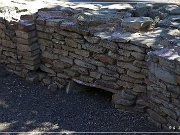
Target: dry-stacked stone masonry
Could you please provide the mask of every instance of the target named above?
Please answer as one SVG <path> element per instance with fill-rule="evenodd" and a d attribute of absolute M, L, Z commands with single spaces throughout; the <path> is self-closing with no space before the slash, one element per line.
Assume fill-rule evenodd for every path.
<path fill-rule="evenodd" d="M 6 20 L 1 18 L 0 23 L 0 34 L 1 32 L 0 41 L 0 59 L 1 63 L 5 63 L 6 65 L 6 69 L 9 71 L 13 72 L 18 75 L 26 78 L 27 72 L 35 70 L 39 68 L 40 61 L 39 56 L 40 58 L 40 48 L 38 44 L 38 40 L 36 34 L 35 24 L 26 20 L 21 20 L 19 23 L 15 22 L 10 22 Z"/>
<path fill-rule="evenodd" d="M 147 113 L 149 114 L 152 119 L 152 121 L 155 121 L 158 126 L 162 126 L 168 128 L 168 126 L 170 126 L 174 125 L 175 127 L 179 127 L 180 121 L 179 114 L 180 116 L 180 97 L 179 99 L 180 91 L 180 65 L 179 60 L 180 58 L 178 52 L 179 54 L 180 48 L 178 47 L 173 47 L 175 48 L 168 49 L 166 48 L 159 51 L 152 52 L 149 54 L 148 65 L 148 73 L 149 81 L 150 81 L 147 87 L 148 102 L 149 108 L 147 109 Z"/>
<path fill-rule="evenodd" d="M 5 64 L 8 70 L 31 81 L 40 81 L 51 88 L 61 88 L 67 85 L 71 80 L 81 84 L 93 87 L 97 87 L 109 91 L 113 93 L 112 100 L 116 108 L 133 111 L 145 112 L 156 125 L 162 128 L 174 127 L 178 131 L 180 120 L 180 58 L 179 33 L 180 24 L 179 20 L 180 16 L 180 9 L 178 5 L 164 6 L 156 6 L 149 4 L 147 5 L 135 5 L 134 8 L 111 9 L 101 8 L 92 9 L 84 8 L 57 7 L 49 9 L 45 8 L 40 10 L 35 14 L 22 16 L 19 22 L 8 21 L 5 19 L 1 18 L 0 23 L 0 62 Z"/>

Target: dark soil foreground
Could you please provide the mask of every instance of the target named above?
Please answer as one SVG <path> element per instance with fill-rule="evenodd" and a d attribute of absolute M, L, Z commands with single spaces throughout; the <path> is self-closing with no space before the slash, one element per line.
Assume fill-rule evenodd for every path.
<path fill-rule="evenodd" d="M 46 87 L 39 84 L 32 84 L 27 82 L 21 78 L 15 75 L 11 74 L 7 72 L 0 66 L 0 132 L 7 132 L 34 131 L 59 132 L 66 131 L 85 132 L 89 131 L 90 132 L 132 132 L 134 131 L 139 132 L 160 131 L 160 129 L 156 128 L 153 124 L 149 122 L 145 116 L 141 114 L 129 113 L 130 112 L 119 111 L 112 106 L 110 100 L 112 94 L 96 89 L 92 88 L 92 91 L 87 91 L 74 94 L 67 94 L 63 91 L 59 91 L 55 93 L 49 92 Z"/>

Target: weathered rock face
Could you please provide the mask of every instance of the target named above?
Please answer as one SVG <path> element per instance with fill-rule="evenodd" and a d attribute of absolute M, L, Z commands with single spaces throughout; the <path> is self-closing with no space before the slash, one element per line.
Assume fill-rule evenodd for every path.
<path fill-rule="evenodd" d="M 72 80 L 81 84 L 88 86 L 100 88 L 114 93 L 112 100 L 116 108 L 143 112 L 147 112 L 152 119 L 159 126 L 165 128 L 169 124 L 175 126 L 180 118 L 179 113 L 179 101 L 180 103 L 179 88 L 180 84 L 179 37 L 180 33 L 178 28 L 179 24 L 177 10 L 177 6 L 173 6 L 173 15 L 170 11 L 172 10 L 168 6 L 166 12 L 152 5 L 147 5 L 147 10 L 142 5 L 138 5 L 135 11 L 130 8 L 120 10 L 116 9 L 108 9 L 97 7 L 93 10 L 82 8 L 66 8 L 62 7 L 47 9 L 40 9 L 36 14 L 27 16 L 22 16 L 20 22 L 10 22 L 2 18 L 0 20 L 0 63 L 4 63 L 9 71 L 13 72 L 23 77 L 32 82 L 41 81 L 43 84 L 48 85 L 48 90 L 55 91 L 67 85 Z M 172 25 L 164 25 L 162 22 L 171 17 Z M 151 11 L 154 12 L 158 11 L 155 17 L 150 16 Z M 157 17 L 161 20 L 156 22 Z M 160 27 L 156 28 L 156 26 L 163 26 L 163 28 Z"/>

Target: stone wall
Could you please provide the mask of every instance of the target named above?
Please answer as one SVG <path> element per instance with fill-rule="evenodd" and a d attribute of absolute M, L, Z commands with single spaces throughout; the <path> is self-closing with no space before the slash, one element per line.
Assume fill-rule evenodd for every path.
<path fill-rule="evenodd" d="M 80 14 L 77 20 L 73 20 L 75 11 L 67 10 L 72 14 L 66 14 L 62 11 L 55 12 L 53 11 L 42 10 L 38 13 L 38 17 L 36 21 L 37 27 L 37 31 L 39 42 L 40 47 L 42 52 L 41 55 L 41 62 L 40 69 L 46 73 L 46 77 L 41 80 L 48 85 L 52 83 L 56 83 L 60 87 L 67 85 L 69 80 L 73 80 L 84 85 L 101 88 L 109 91 L 115 94 L 113 96 L 113 101 L 116 108 L 135 109 L 139 111 L 144 112 L 144 108 L 140 105 L 136 105 L 136 100 L 141 98 L 146 93 L 147 73 L 147 66 L 145 60 L 147 53 L 150 49 L 147 45 L 143 45 L 132 43 L 128 40 L 123 39 L 120 35 L 122 33 L 112 32 L 110 38 L 104 37 L 101 36 L 103 31 L 95 30 L 100 26 L 105 23 L 94 15 L 94 21 L 91 22 L 87 15 L 87 19 L 81 20 L 85 13 Z M 114 20 L 113 24 L 118 22 L 121 20 Z M 56 19 L 52 18 L 52 16 L 56 16 Z M 123 16 L 121 12 L 119 16 Z"/>
<path fill-rule="evenodd" d="M 21 16 L 21 20 L 17 22 L 9 21 L 5 19 L 1 18 L 0 23 L 0 62 L 4 64 L 7 70 L 25 78 L 30 81 L 38 81 L 48 86 L 49 89 L 60 89 L 67 86 L 69 82 L 74 81 L 81 84 L 106 90 L 113 93 L 112 100 L 116 108 L 130 111 L 145 112 L 156 125 L 163 128 L 168 128 L 168 126 L 175 126 L 177 130 L 180 117 L 180 109 L 179 104 L 180 100 L 179 93 L 180 89 L 179 60 L 179 31 L 176 19 L 179 15 L 175 12 L 173 16 L 171 12 L 154 9 L 149 4 L 146 8 L 139 6 L 135 7 L 136 10 L 132 9 L 113 10 L 101 8 L 95 10 L 83 8 L 71 8 L 57 7 L 49 9 L 45 8 L 32 15 L 25 15 Z M 149 9 L 146 14 L 141 14 L 143 10 Z M 162 20 L 157 22 L 158 16 Z M 167 20 L 170 25 L 167 25 Z"/>
<path fill-rule="evenodd" d="M 177 132 L 179 129 L 180 117 L 180 62 L 179 64 L 180 57 L 179 53 L 180 51 L 180 47 L 175 47 L 177 48 L 165 49 L 164 49 L 150 53 L 148 61 L 148 68 L 149 76 L 148 74 L 149 80 L 148 89 L 149 107 L 150 107 L 147 111 L 147 112 L 150 116 L 151 120 L 155 122 L 159 127 L 163 127 L 168 129 L 170 125 L 173 129 L 174 127 Z"/>
<path fill-rule="evenodd" d="M 35 70 L 39 68 L 40 60 L 39 58 L 40 54 L 40 48 L 38 44 L 38 40 L 36 34 L 35 24 L 26 20 L 26 21 L 21 20 L 19 23 L 15 22 L 10 22 L 2 18 L 1 17 L 0 24 L 0 34 L 1 32 L 0 39 L 0 62 L 6 65 L 6 69 L 11 72 L 13 72 L 18 75 L 24 77 L 26 77 L 28 72 L 31 71 Z"/>

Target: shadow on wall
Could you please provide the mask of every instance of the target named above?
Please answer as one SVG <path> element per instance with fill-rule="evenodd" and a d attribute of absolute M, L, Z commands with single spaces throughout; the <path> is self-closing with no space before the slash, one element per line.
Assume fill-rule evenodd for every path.
<path fill-rule="evenodd" d="M 54 93 L 47 91 L 47 88 L 41 85 L 37 84 L 29 84 L 20 78 L 14 75 L 10 74 L 4 74 L 0 76 L 0 89 L 0 132 L 70 132 L 74 131 L 78 132 L 82 131 L 87 132 L 89 131 L 94 132 L 123 131 L 127 131 L 131 132 L 136 131 L 157 131 L 157 128 L 156 128 L 144 118 L 142 114 L 138 114 L 132 113 L 122 112 L 115 109 L 111 106 L 109 101 L 110 95 L 103 92 L 96 92 L 90 92 L 80 93 L 73 95 L 62 92 Z M 103 97 L 107 94 L 106 98 Z"/>
<path fill-rule="evenodd" d="M 108 98 L 108 101 L 100 96 L 94 98 L 94 94 L 90 93 L 88 94 L 68 95 L 65 93 L 61 92 L 57 94 L 48 92 L 45 87 L 35 84 L 28 84 L 20 79 L 12 75 L 8 76 L 6 77 L 0 77 L 1 84 L 0 89 L 0 131 L 14 131 L 12 132 L 21 131 L 84 131 L 94 131 L 98 132 L 102 131 L 106 132 L 111 131 L 124 131 L 128 132 L 137 131 L 157 131 L 158 129 L 153 126 L 140 114 L 130 113 L 124 112 L 120 112 L 112 107 L 111 106 Z M 151 35 L 147 35 L 147 37 L 142 38 L 138 40 L 144 41 L 148 36 L 151 37 Z M 164 34 L 161 31 L 158 35 L 159 36 Z"/>

